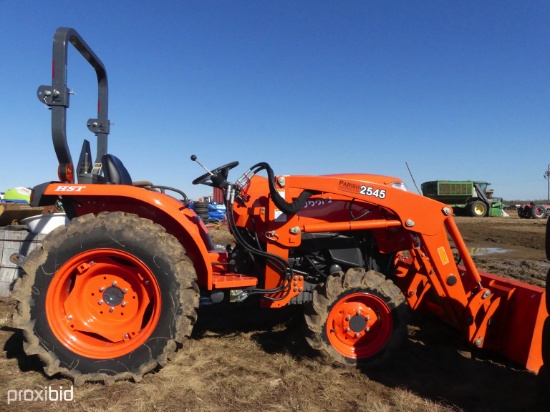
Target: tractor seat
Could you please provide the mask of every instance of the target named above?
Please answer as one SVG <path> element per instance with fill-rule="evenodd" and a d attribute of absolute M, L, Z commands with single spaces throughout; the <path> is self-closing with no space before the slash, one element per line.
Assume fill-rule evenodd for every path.
<path fill-rule="evenodd" d="M 110 154 L 102 155 L 102 164 L 105 183 L 109 184 L 113 184 L 132 185 L 132 180 L 130 175 L 128 171 L 120 159 L 115 156 Z"/>
<path fill-rule="evenodd" d="M 111 184 L 129 185 L 142 188 L 147 190 L 164 193 L 168 191 L 178 194 L 180 198 L 173 196 L 187 207 L 189 203 L 189 200 L 186 194 L 180 190 L 171 187 L 155 185 L 149 181 L 139 181 L 133 182 L 128 171 L 120 159 L 115 156 L 110 154 L 102 155 L 102 164 L 103 174 L 102 183 Z"/>

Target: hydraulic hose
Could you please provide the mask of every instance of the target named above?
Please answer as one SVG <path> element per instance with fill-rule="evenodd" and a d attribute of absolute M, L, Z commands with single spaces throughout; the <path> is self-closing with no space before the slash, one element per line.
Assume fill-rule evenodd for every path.
<path fill-rule="evenodd" d="M 271 167 L 266 162 L 259 162 L 250 169 L 255 169 L 255 173 L 263 169 L 265 169 L 268 175 L 268 182 L 272 199 L 276 206 L 285 214 L 294 214 L 301 210 L 309 198 L 317 192 L 305 190 L 291 203 L 288 202 L 280 195 L 275 186 L 275 176 Z"/>
<path fill-rule="evenodd" d="M 228 223 L 238 243 L 249 253 L 262 257 L 271 262 L 279 271 L 283 280 L 282 284 L 276 288 L 270 289 L 251 288 L 247 289 L 248 294 L 274 294 L 283 292 L 283 296 L 275 298 L 264 296 L 264 298 L 272 301 L 284 299 L 290 292 L 290 285 L 288 282 L 292 277 L 293 270 L 286 261 L 279 256 L 264 251 L 249 244 L 240 233 L 235 223 L 233 215 L 230 211 L 228 214 Z M 274 203 L 284 214 L 294 214 L 301 210 L 309 198 L 317 192 L 305 190 L 291 203 L 288 202 L 280 195 L 275 186 L 275 175 L 269 164 L 265 162 L 260 162 L 251 167 L 245 175 L 253 175 L 262 170 L 266 170 L 268 177 L 268 182 L 271 196 Z M 228 204 L 228 210 L 231 210 L 231 204 Z"/>
<path fill-rule="evenodd" d="M 228 219 L 228 223 L 238 243 L 248 252 L 262 257 L 268 260 L 277 267 L 281 274 L 281 277 L 285 279 L 282 284 L 276 288 L 270 289 L 250 288 L 246 290 L 249 295 L 254 294 L 274 294 L 284 292 L 284 295 L 278 298 L 273 298 L 264 296 L 265 299 L 272 300 L 280 300 L 285 298 L 290 291 L 288 280 L 292 277 L 292 269 L 289 267 L 287 262 L 279 256 L 257 249 L 249 244 L 240 233 L 235 223 L 233 215 L 230 208 L 230 212 L 227 215 Z"/>

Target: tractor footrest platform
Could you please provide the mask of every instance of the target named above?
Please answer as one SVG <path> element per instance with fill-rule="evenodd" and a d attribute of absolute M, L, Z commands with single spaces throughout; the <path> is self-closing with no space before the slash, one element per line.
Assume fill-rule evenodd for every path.
<path fill-rule="evenodd" d="M 241 288 L 256 286 L 258 281 L 257 278 L 237 274 L 233 274 L 213 274 L 212 279 L 213 289 Z"/>

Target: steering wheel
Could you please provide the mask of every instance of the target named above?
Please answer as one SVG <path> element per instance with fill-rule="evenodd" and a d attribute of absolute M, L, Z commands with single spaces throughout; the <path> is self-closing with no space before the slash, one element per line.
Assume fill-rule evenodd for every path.
<path fill-rule="evenodd" d="M 196 185 L 199 184 L 204 184 L 209 186 L 216 187 L 217 186 L 212 179 L 213 176 L 217 182 L 221 180 L 222 177 L 224 181 L 227 179 L 229 170 L 234 168 L 239 165 L 239 161 L 234 161 L 214 169 L 210 173 L 206 173 L 197 178 L 192 181 L 192 184 Z"/>

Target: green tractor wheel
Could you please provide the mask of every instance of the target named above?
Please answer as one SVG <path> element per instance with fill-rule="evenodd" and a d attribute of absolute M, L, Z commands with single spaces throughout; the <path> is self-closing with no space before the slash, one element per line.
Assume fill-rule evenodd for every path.
<path fill-rule="evenodd" d="M 467 209 L 469 213 L 470 216 L 475 217 L 483 217 L 487 215 L 488 210 L 487 206 L 484 202 L 477 200 L 468 204 Z"/>

